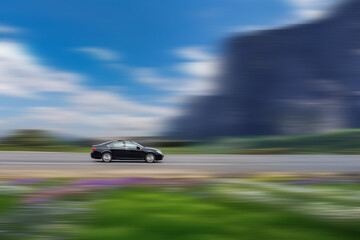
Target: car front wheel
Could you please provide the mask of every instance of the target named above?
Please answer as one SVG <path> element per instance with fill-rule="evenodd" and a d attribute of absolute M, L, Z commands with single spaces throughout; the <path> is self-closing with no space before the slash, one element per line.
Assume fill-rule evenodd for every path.
<path fill-rule="evenodd" d="M 155 155 L 151 153 L 148 153 L 147 155 L 146 153 L 145 160 L 147 163 L 151 163 L 155 162 Z"/>
<path fill-rule="evenodd" d="M 112 159 L 112 155 L 109 153 L 104 153 L 102 156 L 102 161 L 108 163 L 109 161 L 110 163 Z"/>

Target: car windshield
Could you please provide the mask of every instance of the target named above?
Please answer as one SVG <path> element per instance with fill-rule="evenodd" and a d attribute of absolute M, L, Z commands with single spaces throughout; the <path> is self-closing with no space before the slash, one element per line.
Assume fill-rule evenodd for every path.
<path fill-rule="evenodd" d="M 140 147 L 144 147 L 142 145 L 133 141 L 130 141 L 133 143 L 139 146 Z"/>

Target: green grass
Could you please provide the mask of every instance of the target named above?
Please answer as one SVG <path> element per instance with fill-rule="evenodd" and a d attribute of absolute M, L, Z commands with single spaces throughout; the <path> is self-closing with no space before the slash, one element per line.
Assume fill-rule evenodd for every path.
<path fill-rule="evenodd" d="M 140 189 L 129 189 L 121 191 L 115 190 L 90 206 L 95 209 L 94 220 L 80 226 L 77 230 L 78 234 L 76 239 L 154 239 L 158 240 L 179 239 L 197 240 L 206 239 L 234 239 L 255 240 L 259 239 L 296 240 L 316 240 L 355 239 L 359 236 L 360 232 L 357 226 L 348 225 L 312 218 L 277 208 L 271 207 L 266 204 L 230 202 L 220 198 L 197 198 L 187 193 L 175 192 L 167 192 L 158 190 Z"/>
<path fill-rule="evenodd" d="M 16 202 L 18 198 L 17 196 L 11 195 L 0 194 L 0 216 L 4 214 L 10 210 L 11 208 L 12 207 L 16 205 Z"/>

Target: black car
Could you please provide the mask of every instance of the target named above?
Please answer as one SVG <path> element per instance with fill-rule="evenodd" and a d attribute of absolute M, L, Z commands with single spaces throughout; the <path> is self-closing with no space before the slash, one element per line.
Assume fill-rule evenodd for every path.
<path fill-rule="evenodd" d="M 144 160 L 149 163 L 155 162 L 164 158 L 164 156 L 160 150 L 152 148 L 145 147 L 133 141 L 119 140 L 115 140 L 117 141 L 112 141 L 92 146 L 91 158 L 96 159 L 101 159 L 105 162 L 109 162 L 115 159 L 119 160 L 128 159 L 133 159 Z"/>

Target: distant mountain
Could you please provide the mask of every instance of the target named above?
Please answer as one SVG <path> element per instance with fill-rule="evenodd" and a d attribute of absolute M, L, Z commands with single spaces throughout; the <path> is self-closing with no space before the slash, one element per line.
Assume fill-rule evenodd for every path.
<path fill-rule="evenodd" d="M 333 14 L 326 18 L 312 23 L 297 25 L 271 30 L 258 31 L 247 35 L 235 36 L 227 41 L 223 73 L 219 79 L 222 87 L 217 95 L 197 98 L 187 107 L 188 113 L 182 117 L 175 120 L 173 124 L 172 135 L 181 138 L 201 138 L 219 136 L 239 136 L 301 134 L 325 131 L 344 128 L 360 128 L 360 0 L 347 1 L 333 10 Z"/>

